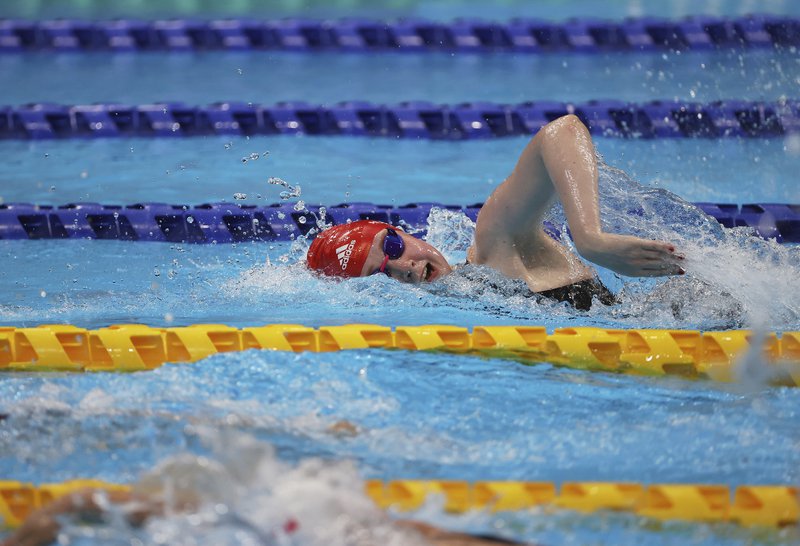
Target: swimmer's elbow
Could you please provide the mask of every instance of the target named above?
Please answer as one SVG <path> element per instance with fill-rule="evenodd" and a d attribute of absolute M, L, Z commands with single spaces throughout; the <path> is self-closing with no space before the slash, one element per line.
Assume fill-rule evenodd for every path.
<path fill-rule="evenodd" d="M 560 136 L 564 133 L 578 134 L 588 132 L 588 129 L 578 116 L 574 114 L 567 114 L 556 119 L 545 126 L 545 135 L 556 138 Z"/>

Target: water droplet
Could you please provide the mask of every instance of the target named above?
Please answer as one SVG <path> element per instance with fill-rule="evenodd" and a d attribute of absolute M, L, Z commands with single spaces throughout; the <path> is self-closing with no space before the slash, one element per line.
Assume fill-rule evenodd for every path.
<path fill-rule="evenodd" d="M 167 275 L 169 279 L 173 279 L 177 276 L 177 272 L 175 270 L 171 269 L 169 269 Z"/>
<path fill-rule="evenodd" d="M 241 160 L 242 163 L 244 164 L 248 162 L 248 158 L 246 157 L 242 157 Z"/>
<path fill-rule="evenodd" d="M 789 155 L 796 156 L 800 156 L 800 134 L 791 134 L 786 137 L 784 142 L 785 146 L 785 150 Z"/>
<path fill-rule="evenodd" d="M 243 200 L 247 199 L 247 194 L 238 192 L 233 194 L 233 198 L 236 200 Z"/>
<path fill-rule="evenodd" d="M 298 222 L 301 224 L 305 224 L 306 222 L 306 218 L 305 216 L 301 216 L 298 218 Z"/>
<path fill-rule="evenodd" d="M 40 296 L 43 298 L 45 298 L 47 296 L 47 292 L 45 290 L 41 290 L 40 292 Z"/>
<path fill-rule="evenodd" d="M 259 154 L 254 152 L 250 154 L 249 159 L 254 161 L 259 159 L 260 157 L 260 155 Z"/>
<path fill-rule="evenodd" d="M 113 216 L 116 221 L 119 217 L 119 213 L 118 211 L 114 211 Z"/>
<path fill-rule="evenodd" d="M 241 68 L 237 68 L 237 72 L 240 76 L 241 75 L 243 74 L 243 70 Z"/>
<path fill-rule="evenodd" d="M 299 200 L 293 207 L 294 210 L 300 212 L 298 211 L 303 211 L 305 208 L 305 204 L 303 200 Z"/>
<path fill-rule="evenodd" d="M 44 157 L 47 158 L 49 157 L 49 153 L 44 153 Z"/>
<path fill-rule="evenodd" d="M 159 277 L 161 274 L 160 270 L 156 267 L 153 272 L 154 276 Z"/>
<path fill-rule="evenodd" d="M 277 215 L 278 218 L 281 219 L 285 219 L 286 214 L 282 212 L 278 212 Z"/>
<path fill-rule="evenodd" d="M 81 172 L 80 175 L 81 178 L 84 179 L 88 178 L 89 174 L 88 171 L 85 170 Z"/>
<path fill-rule="evenodd" d="M 187 223 L 189 224 L 193 224 L 194 222 L 194 218 L 192 216 L 188 216 L 186 219 Z"/>
<path fill-rule="evenodd" d="M 56 186 L 55 185 L 51 185 L 49 189 L 50 192 L 54 192 L 56 190 Z"/>

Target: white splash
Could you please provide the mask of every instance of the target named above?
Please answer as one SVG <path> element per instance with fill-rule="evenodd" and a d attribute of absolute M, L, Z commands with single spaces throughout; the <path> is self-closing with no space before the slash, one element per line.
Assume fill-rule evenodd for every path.
<path fill-rule="evenodd" d="M 141 532 L 130 529 L 122 517 L 110 517 L 109 525 L 88 530 L 82 526 L 66 526 L 64 539 L 78 536 L 119 540 L 135 536 L 139 544 L 167 544 L 226 545 L 255 544 L 270 546 L 343 546 L 357 544 L 378 544 L 392 546 L 417 546 L 421 537 L 394 526 L 388 515 L 377 507 L 365 493 L 364 482 L 350 462 L 333 462 L 310 458 L 293 465 L 279 460 L 271 447 L 243 434 L 200 428 L 197 433 L 210 447 L 212 455 L 208 457 L 186 454 L 171 457 L 161 462 L 134 485 L 134 492 L 164 503 L 164 514 L 149 521 Z"/>

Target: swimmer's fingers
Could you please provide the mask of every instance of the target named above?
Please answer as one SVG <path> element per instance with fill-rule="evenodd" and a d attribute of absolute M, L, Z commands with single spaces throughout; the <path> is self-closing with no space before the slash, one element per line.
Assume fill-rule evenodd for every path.
<path fill-rule="evenodd" d="M 671 258 L 679 260 L 683 260 L 684 256 L 678 252 L 673 244 L 660 241 L 647 241 L 642 246 L 642 252 L 649 257 L 654 257 Z"/>
<path fill-rule="evenodd" d="M 685 271 L 679 264 L 672 260 L 651 260 L 641 266 L 641 276 L 656 276 L 681 275 L 685 273 Z"/>

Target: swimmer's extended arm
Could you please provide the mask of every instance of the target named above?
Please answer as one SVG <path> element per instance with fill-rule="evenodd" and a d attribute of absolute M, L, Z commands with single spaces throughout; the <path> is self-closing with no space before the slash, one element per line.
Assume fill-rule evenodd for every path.
<path fill-rule="evenodd" d="M 579 253 L 591 262 L 628 276 L 656 276 L 682 273 L 674 247 L 668 243 L 602 232 L 598 199 L 598 171 L 594 147 L 588 130 L 576 116 L 568 115 L 553 121 L 540 130 L 523 151 L 513 172 L 492 194 L 482 209 L 476 236 L 479 245 L 483 236 L 485 245 L 497 244 L 505 236 L 510 240 L 518 240 L 522 237 L 543 237 L 541 223 L 545 214 L 556 198 L 561 201 L 575 246 Z"/>

